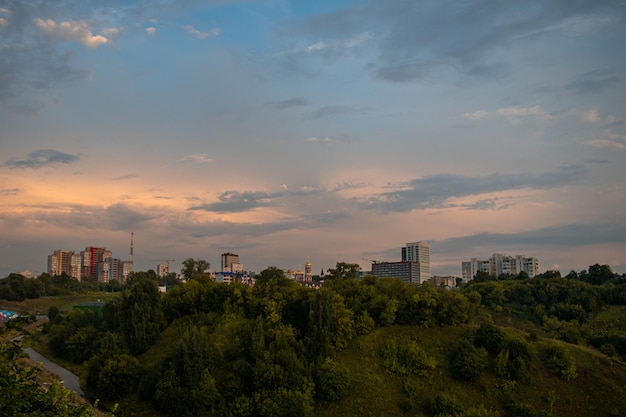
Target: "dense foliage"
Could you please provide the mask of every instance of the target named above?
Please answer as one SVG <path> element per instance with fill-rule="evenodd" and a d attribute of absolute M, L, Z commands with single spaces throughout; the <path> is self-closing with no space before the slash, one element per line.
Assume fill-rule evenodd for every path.
<path fill-rule="evenodd" d="M 444 371 L 461 383 L 495 377 L 502 390 L 530 382 L 532 370 L 540 365 L 565 382 L 577 377 L 576 365 L 568 351 L 558 344 L 535 347 L 525 338 L 512 335 L 490 321 L 480 317 L 480 325 L 472 325 L 480 308 L 511 313 L 538 325 L 546 334 L 569 342 L 588 343 L 611 355 L 626 358 L 626 334 L 620 329 L 601 330 L 591 326 L 591 316 L 609 305 L 626 304 L 626 283 L 614 274 L 608 279 L 606 268 L 591 267 L 588 273 L 562 278 L 557 273 L 530 279 L 526 277 L 484 277 L 457 290 L 446 290 L 429 285 L 413 286 L 392 278 L 358 277 L 355 265 L 339 263 L 329 274 L 322 289 L 305 288 L 288 279 L 275 267 L 260 272 L 253 287 L 235 283 L 229 285 L 214 283 L 206 274 L 194 273 L 187 282 L 159 295 L 157 278 L 150 272 L 135 272 L 116 300 L 108 302 L 102 311 L 72 311 L 69 315 L 50 310 L 50 321 L 45 328 L 49 350 L 60 358 L 87 366 L 86 389 L 93 397 L 115 402 L 133 396 L 165 416 L 312 416 L 319 405 L 340 402 L 354 388 L 353 376 L 337 357 L 356 339 L 390 326 L 418 326 L 425 329 L 442 327 L 463 329 L 464 334 L 445 347 L 445 357 L 437 359 L 425 349 L 424 342 L 409 338 L 386 340 L 375 347 L 383 370 L 395 378 L 403 378 L 406 398 L 401 409 L 410 413 L 419 410 L 432 415 L 496 415 L 481 407 L 459 411 L 455 397 L 440 396 L 423 407 L 415 396 L 417 380 Z M 525 404 L 517 404 L 512 412 L 524 411 Z"/>
<path fill-rule="evenodd" d="M 0 415 L 16 417 L 28 416 L 51 417 L 91 417 L 97 414 L 89 404 L 78 402 L 76 395 L 67 390 L 61 383 L 56 382 L 44 387 L 36 380 L 40 368 L 27 366 L 21 357 L 21 350 L 19 346 L 11 342 L 2 342 L 0 346 Z"/>

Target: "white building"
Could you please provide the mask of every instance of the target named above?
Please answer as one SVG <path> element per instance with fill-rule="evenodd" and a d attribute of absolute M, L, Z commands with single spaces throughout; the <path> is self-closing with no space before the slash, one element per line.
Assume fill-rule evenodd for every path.
<path fill-rule="evenodd" d="M 487 259 L 473 258 L 469 261 L 462 262 L 462 274 L 463 282 L 468 282 L 473 279 L 480 270 L 496 277 L 502 274 L 517 275 L 521 272 L 525 272 L 531 279 L 538 274 L 538 259 L 533 257 L 528 258 L 523 255 L 510 256 L 500 253 L 496 253 Z"/>
<path fill-rule="evenodd" d="M 405 247 L 402 248 L 402 261 L 410 261 L 419 263 L 419 282 L 422 283 L 431 280 L 430 257 L 430 246 L 429 242 L 418 241 L 420 242 L 407 243 Z"/>

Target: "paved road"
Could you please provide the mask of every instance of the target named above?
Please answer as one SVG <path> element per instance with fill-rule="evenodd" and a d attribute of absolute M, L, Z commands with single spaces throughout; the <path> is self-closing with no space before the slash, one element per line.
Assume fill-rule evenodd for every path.
<path fill-rule="evenodd" d="M 79 377 L 55 363 L 50 361 L 35 351 L 31 348 L 24 348 L 24 352 L 34 361 L 42 364 L 44 368 L 57 375 L 62 380 L 65 387 L 72 391 L 73 391 L 82 396 L 84 395 L 80 387 Z"/>

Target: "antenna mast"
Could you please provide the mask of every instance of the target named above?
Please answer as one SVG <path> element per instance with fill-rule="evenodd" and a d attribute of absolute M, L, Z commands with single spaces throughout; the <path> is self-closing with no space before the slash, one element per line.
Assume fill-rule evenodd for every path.
<path fill-rule="evenodd" d="M 133 262 L 134 248 L 134 234 L 135 233 L 131 232 L 131 236 L 130 251 L 130 261 Z"/>

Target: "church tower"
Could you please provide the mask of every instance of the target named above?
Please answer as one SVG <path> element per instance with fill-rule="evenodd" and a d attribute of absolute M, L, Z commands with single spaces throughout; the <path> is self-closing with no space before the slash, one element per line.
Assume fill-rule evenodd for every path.
<path fill-rule="evenodd" d="M 312 280 L 312 269 L 311 264 L 308 257 L 307 256 L 307 261 L 305 265 L 305 281 L 307 282 L 311 282 Z"/>

